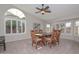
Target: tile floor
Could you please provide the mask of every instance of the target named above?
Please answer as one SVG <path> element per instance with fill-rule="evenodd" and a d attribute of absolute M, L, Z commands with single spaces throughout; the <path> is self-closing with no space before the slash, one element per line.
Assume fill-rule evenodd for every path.
<path fill-rule="evenodd" d="M 48 47 L 50 46 L 45 46 L 41 48 L 35 49 L 35 48 L 31 46 L 31 39 L 25 39 L 27 40 L 22 40 L 11 42 L 6 43 L 6 51 L 3 51 L 2 47 L 0 45 L 0 53 L 3 54 L 78 54 L 79 52 L 79 42 L 77 42 L 70 40 L 65 39 L 61 39 L 60 42 L 59 47 L 58 45 L 54 46 L 51 48 Z"/>

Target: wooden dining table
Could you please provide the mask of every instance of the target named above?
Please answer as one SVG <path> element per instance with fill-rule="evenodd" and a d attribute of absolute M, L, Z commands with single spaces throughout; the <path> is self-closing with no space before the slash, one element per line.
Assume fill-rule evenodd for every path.
<path fill-rule="evenodd" d="M 41 38 L 44 45 L 46 45 L 46 38 L 51 37 L 51 33 L 38 33 L 34 35 L 38 36 L 37 37 Z"/>
<path fill-rule="evenodd" d="M 51 35 L 51 33 L 38 33 L 34 35 L 37 35 L 35 36 L 42 37 L 50 37 Z"/>

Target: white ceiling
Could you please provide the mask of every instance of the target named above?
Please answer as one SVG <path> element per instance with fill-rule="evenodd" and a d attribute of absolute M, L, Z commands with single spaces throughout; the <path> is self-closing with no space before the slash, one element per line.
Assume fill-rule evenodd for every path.
<path fill-rule="evenodd" d="M 38 11 L 35 7 L 40 7 L 41 8 L 41 5 L 40 4 L 15 4 L 14 6 L 15 6 L 23 10 L 28 13 L 33 15 L 39 18 L 39 19 L 42 19 L 42 20 L 47 20 L 48 22 L 49 20 L 57 20 L 57 19 L 63 19 L 63 18 L 72 18 L 72 17 L 78 17 L 79 16 L 79 5 L 78 4 L 47 4 L 44 6 L 49 5 L 50 8 L 48 9 L 52 11 L 51 13 L 47 13 L 47 14 L 43 15 L 40 13 L 37 14 L 35 12 Z M 51 21 L 50 22 L 51 22 Z"/>

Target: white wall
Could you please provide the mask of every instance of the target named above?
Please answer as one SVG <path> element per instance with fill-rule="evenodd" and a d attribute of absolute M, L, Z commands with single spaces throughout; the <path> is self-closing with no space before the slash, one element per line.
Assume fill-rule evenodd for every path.
<path fill-rule="evenodd" d="M 26 33 L 24 34 L 18 34 L 6 35 L 5 34 L 4 23 L 5 18 L 4 14 L 8 9 L 13 8 L 17 8 L 15 6 L 11 5 L 7 5 L 9 4 L 5 5 L 0 5 L 0 36 L 5 35 L 5 38 L 6 36 L 6 42 L 9 42 L 18 40 L 27 39 L 31 38 L 30 33 L 31 29 L 32 31 L 33 23 L 40 23 L 41 25 L 42 30 L 43 28 L 43 22 L 41 21 L 39 21 L 41 20 L 33 16 L 26 13 L 25 12 L 26 18 Z"/>

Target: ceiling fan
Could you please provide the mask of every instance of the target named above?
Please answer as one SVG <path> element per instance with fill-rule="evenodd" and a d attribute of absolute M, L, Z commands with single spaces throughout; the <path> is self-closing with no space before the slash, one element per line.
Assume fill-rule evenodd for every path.
<path fill-rule="evenodd" d="M 43 15 L 46 13 L 51 13 L 50 9 L 49 11 L 49 6 L 44 6 L 44 4 L 42 4 L 42 8 L 36 7 L 36 8 L 38 11 L 34 13 L 41 13 Z"/>

